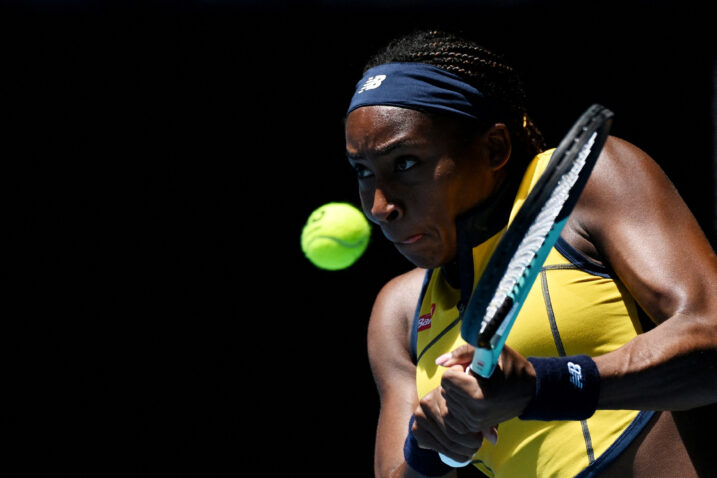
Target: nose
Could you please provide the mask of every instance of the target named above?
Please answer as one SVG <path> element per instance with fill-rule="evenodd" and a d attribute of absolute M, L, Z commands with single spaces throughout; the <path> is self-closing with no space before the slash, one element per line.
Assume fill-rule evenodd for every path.
<path fill-rule="evenodd" d="M 373 201 L 370 208 L 370 215 L 374 222 L 381 223 L 386 223 L 393 222 L 403 217 L 404 213 L 403 207 L 395 200 L 389 197 L 384 189 L 380 188 L 376 188 L 373 194 Z"/>

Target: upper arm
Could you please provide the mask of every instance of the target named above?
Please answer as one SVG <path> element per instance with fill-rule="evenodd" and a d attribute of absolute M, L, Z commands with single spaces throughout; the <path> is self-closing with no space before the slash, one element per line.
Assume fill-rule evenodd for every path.
<path fill-rule="evenodd" d="M 717 257 L 697 222 L 675 188 L 657 164 L 644 152 L 627 142 L 610 137 L 581 198 L 576 207 L 578 226 L 596 249 L 597 255 L 607 262 L 644 310 L 658 323 L 679 314 L 705 317 L 716 323 L 715 302 L 717 295 Z"/>
<path fill-rule="evenodd" d="M 371 314 L 368 331 L 368 351 L 371 368 L 378 390 L 381 402 L 381 408 L 376 439 L 376 476 L 383 476 L 403 461 L 402 447 L 408 430 L 408 422 L 418 402 L 415 381 L 416 369 L 411 357 L 411 328 L 425 273 L 423 269 L 416 269 L 394 279 L 384 286 L 378 295 Z"/>
<path fill-rule="evenodd" d="M 717 257 L 694 217 L 664 173 L 648 155 L 629 143 L 611 137 L 602 153 L 569 222 L 569 232 L 591 246 L 582 249 L 607 264 L 645 312 L 659 325 L 615 350 L 595 359 L 601 374 L 600 408 L 681 410 L 712 403 L 717 399 L 717 380 L 713 370 L 717 363 Z"/>

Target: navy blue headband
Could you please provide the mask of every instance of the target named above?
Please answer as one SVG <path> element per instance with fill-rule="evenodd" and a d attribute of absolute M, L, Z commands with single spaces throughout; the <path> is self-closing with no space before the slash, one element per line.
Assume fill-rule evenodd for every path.
<path fill-rule="evenodd" d="M 497 112 L 493 102 L 477 89 L 468 84 L 455 74 L 428 64 L 427 63 L 387 63 L 369 69 L 358 83 L 346 115 L 358 107 L 381 105 L 404 107 L 410 109 L 443 111 L 474 119 L 485 118 L 486 115 L 494 116 Z"/>

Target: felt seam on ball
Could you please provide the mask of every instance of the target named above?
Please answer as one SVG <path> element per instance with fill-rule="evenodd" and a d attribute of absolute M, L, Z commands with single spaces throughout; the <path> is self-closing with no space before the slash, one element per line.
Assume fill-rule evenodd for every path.
<path fill-rule="evenodd" d="M 311 238 L 305 247 L 310 247 L 313 242 L 319 239 L 327 239 L 332 240 L 342 246 L 349 248 L 354 248 L 362 246 L 363 244 L 367 242 L 368 238 L 362 238 L 354 242 L 349 242 L 345 241 L 333 236 L 323 235 L 315 236 Z"/>

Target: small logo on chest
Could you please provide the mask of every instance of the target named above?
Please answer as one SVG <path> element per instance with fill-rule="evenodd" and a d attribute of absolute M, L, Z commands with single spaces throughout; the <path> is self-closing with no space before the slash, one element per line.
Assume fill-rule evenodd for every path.
<path fill-rule="evenodd" d="M 418 330 L 419 332 L 423 330 L 429 329 L 431 327 L 431 323 L 432 317 L 435 311 L 435 304 L 432 304 L 430 312 L 426 314 L 419 316 L 418 321 Z"/>

